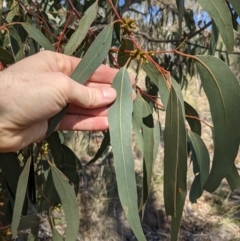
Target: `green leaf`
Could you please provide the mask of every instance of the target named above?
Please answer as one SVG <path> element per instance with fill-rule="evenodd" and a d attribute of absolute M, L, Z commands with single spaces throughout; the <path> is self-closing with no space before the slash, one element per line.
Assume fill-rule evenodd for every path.
<path fill-rule="evenodd" d="M 81 19 L 76 30 L 72 35 L 69 41 L 65 47 L 64 54 L 71 55 L 74 53 L 74 52 L 84 39 L 92 23 L 95 19 L 97 14 L 98 8 L 98 1 L 97 1 L 89 7 L 85 12 L 83 17 Z"/>
<path fill-rule="evenodd" d="M 71 78 L 79 83 L 84 84 L 98 67 L 101 65 L 109 50 L 112 42 L 112 39 L 113 25 L 107 25 L 100 33 L 90 47 L 86 53 L 81 61 L 75 69 L 71 76 Z"/>
<path fill-rule="evenodd" d="M 11 191 L 11 192 L 15 197 L 16 193 L 17 187 L 20 174 L 21 174 L 20 164 L 17 156 L 16 153 L 0 153 L 0 167 L 3 172 L 4 174 L 5 172 L 5 177 L 9 187 L 10 187 Z"/>
<path fill-rule="evenodd" d="M 43 208 L 44 207 L 46 203 L 45 204 L 46 200 L 50 205 L 55 206 L 59 205 L 61 202 L 60 198 L 57 192 L 53 181 L 52 172 L 49 172 L 47 178 L 44 190 L 44 199 L 46 196 L 47 200 L 43 199 L 41 204 Z"/>
<path fill-rule="evenodd" d="M 240 177 L 237 169 L 235 165 L 234 165 L 231 171 L 226 177 L 228 183 L 232 191 L 233 191 L 237 188 L 240 187 Z"/>
<path fill-rule="evenodd" d="M 219 33 L 218 29 L 214 21 L 212 19 L 212 24 L 211 37 L 209 49 L 209 55 L 213 55 L 214 56 L 218 40 L 219 34 Z"/>
<path fill-rule="evenodd" d="M 52 118 L 49 124 L 48 129 L 46 134 L 46 138 L 48 138 L 55 130 L 57 126 L 60 122 L 67 112 L 68 108 L 68 105 L 66 106 L 58 113 Z"/>
<path fill-rule="evenodd" d="M 132 51 L 134 49 L 134 45 L 132 41 L 129 39 L 125 38 L 124 37 L 121 45 L 119 49 L 117 63 L 118 61 L 119 66 L 122 67 L 126 64 L 129 58 L 131 57 L 129 52 L 125 52 L 125 50 L 128 51 Z"/>
<path fill-rule="evenodd" d="M 25 197 L 26 193 L 27 186 L 29 173 L 30 167 L 31 159 L 29 158 L 26 163 L 22 172 L 19 178 L 18 185 L 17 184 L 16 198 L 14 207 L 13 216 L 12 220 L 13 220 L 11 227 L 12 237 L 13 238 L 15 239 L 17 235 L 17 231 L 19 224 L 22 210 Z"/>
<path fill-rule="evenodd" d="M 231 13 L 230 13 L 229 9 L 225 0 L 217 0 L 219 1 L 213 0 L 198 0 L 199 4 L 201 5 L 203 9 L 207 11 L 216 24 L 221 35 L 223 41 L 229 53 L 233 51 L 234 43 L 234 35 L 232 21 Z"/>
<path fill-rule="evenodd" d="M 49 41 L 43 34 L 42 32 L 35 27 L 31 25 L 28 23 L 21 23 L 21 24 L 26 31 L 32 39 L 33 39 L 46 50 L 56 51 L 52 45 Z"/>
<path fill-rule="evenodd" d="M 197 112 L 191 105 L 186 102 L 184 102 L 185 110 L 185 114 L 187 115 L 186 120 L 187 120 L 189 125 L 191 129 L 191 131 L 192 131 L 199 135 L 200 137 L 201 135 L 201 123 L 199 119 L 199 116 Z M 194 118 L 187 117 L 190 116 Z"/>
<path fill-rule="evenodd" d="M 77 170 L 78 170 L 80 165 L 80 161 L 72 150 L 67 146 L 62 144 L 62 146 L 61 146 L 63 158 L 61 162 L 62 164 L 57 167 L 61 170 L 61 171 L 68 179 L 70 183 L 74 185 L 75 193 L 77 194 L 79 190 L 79 178 Z"/>
<path fill-rule="evenodd" d="M 143 181 L 142 198 L 141 203 L 144 205 L 147 199 L 149 192 L 152 177 L 152 173 L 154 160 L 154 123 L 153 116 L 151 112 L 151 109 L 149 105 L 145 100 L 143 103 L 143 111 L 142 126 L 143 144 L 144 142 L 143 149 Z"/>
<path fill-rule="evenodd" d="M 135 102 L 134 100 L 133 109 L 133 114 L 132 118 L 133 130 L 135 134 L 138 148 L 142 155 L 143 153 L 143 144 L 142 127 L 143 103 L 143 99 L 140 94 L 141 93 L 137 92 Z"/>
<path fill-rule="evenodd" d="M 228 1 L 233 7 L 236 12 L 237 12 L 238 16 L 240 16 L 240 4 L 239 0 L 228 0 Z"/>
<path fill-rule="evenodd" d="M 177 182 L 177 173 L 178 163 L 185 150 L 181 144 L 186 144 L 180 141 L 182 137 L 184 141 L 185 131 L 185 127 L 181 110 L 180 112 L 181 105 L 179 100 L 174 89 L 171 88 L 170 96 L 168 105 L 166 111 L 166 117 L 164 137 L 164 195 L 165 207 L 167 215 L 176 216 L 176 204 Z"/>
<path fill-rule="evenodd" d="M 139 241 L 146 240 L 143 233 L 140 222 L 138 212 L 137 194 L 136 185 L 134 166 L 134 162 L 132 150 L 131 124 L 133 107 L 132 94 L 132 89 L 131 85 L 130 78 L 126 70 L 126 68 L 122 68 L 117 74 L 114 79 L 112 87 L 116 89 L 117 93 L 117 98 L 114 103 L 110 108 L 108 112 L 109 128 L 111 141 L 114 157 L 116 176 L 119 195 L 122 206 L 129 224 L 133 231 Z"/>
<path fill-rule="evenodd" d="M 147 63 L 143 63 L 142 66 L 143 69 L 149 77 L 154 84 L 158 87 L 161 99 L 161 101 L 165 109 L 166 109 L 168 102 L 169 94 L 169 90 L 167 86 L 166 82 L 163 77 L 156 68 L 151 62 Z"/>
<path fill-rule="evenodd" d="M 25 216 L 20 219 L 20 224 L 19 222 L 18 230 L 23 230 L 30 229 L 39 225 L 40 224 L 40 220 L 39 216 L 38 216 L 34 214 L 32 215 Z"/>
<path fill-rule="evenodd" d="M 226 175 L 230 173 L 234 164 L 235 158 L 238 152 L 239 144 L 240 131 L 236 128 L 239 124 L 240 120 L 240 112 L 238 111 L 240 104 L 240 88 L 236 77 L 235 76 L 226 64 L 217 58 L 210 56 L 197 56 L 200 62 L 196 62 L 197 67 L 201 78 L 203 88 L 207 96 L 209 102 L 214 128 L 214 155 L 212 168 L 208 179 L 204 187 L 205 190 L 212 192 L 216 190 L 220 184 L 222 179 L 226 177 Z"/>
<path fill-rule="evenodd" d="M 9 30 L 9 33 L 11 37 L 15 40 L 15 45 L 16 43 L 18 46 L 18 48 L 14 47 L 13 42 L 14 42 L 13 40 L 9 41 L 11 42 L 12 49 L 15 50 L 15 49 L 17 50 L 15 56 L 16 60 L 18 61 L 24 58 L 24 53 L 23 44 L 21 39 L 17 31 L 14 27 L 11 27 L 7 30 Z"/>
<path fill-rule="evenodd" d="M 182 34 L 182 23 L 184 15 L 184 10 L 185 10 L 184 6 L 185 0 L 176 0 L 176 2 L 178 9 L 178 17 L 179 33 L 179 42 Z"/>
<path fill-rule="evenodd" d="M 58 166 L 62 164 L 61 162 L 62 162 L 63 155 L 61 149 L 62 143 L 61 145 L 61 140 L 60 140 L 58 132 L 56 132 L 52 133 L 47 139 L 47 143 L 48 142 L 51 153 L 54 159 L 54 163 Z"/>
<path fill-rule="evenodd" d="M 61 200 L 63 211 L 64 209 L 65 218 L 67 225 L 65 237 L 65 240 L 76 240 L 78 235 L 79 221 L 79 214 L 77 204 L 77 202 L 74 189 L 73 187 L 69 185 L 68 179 L 55 167 L 51 165 L 51 170 L 54 184 L 58 194 Z"/>
<path fill-rule="evenodd" d="M 112 38 L 113 26 L 109 25 L 104 28 L 104 29 L 97 37 L 93 43 L 90 47 L 85 55 L 81 61 L 72 73 L 71 78 L 79 83 L 84 84 L 89 78 L 93 73 L 100 65 L 106 56 L 108 52 L 112 42 Z M 63 108 L 60 112 L 53 117 L 49 125 L 48 130 L 46 134 L 47 137 L 54 131 L 56 127 L 60 122 L 66 113 L 67 112 L 68 104 L 67 106 Z"/>
<path fill-rule="evenodd" d="M 168 105 L 166 111 L 166 116 L 164 140 L 164 199 L 166 214 L 172 216 L 171 233 L 171 240 L 173 241 L 177 240 L 182 214 L 184 204 L 186 196 L 187 190 L 186 178 L 187 168 L 187 142 L 185 124 L 185 120 L 182 112 L 183 108 L 174 88 L 171 88 Z"/>
<path fill-rule="evenodd" d="M 6 50 L 4 48 L 0 47 L 0 62 L 1 62 L 5 65 L 14 63 L 15 61 L 14 57 Z"/>
<path fill-rule="evenodd" d="M 64 239 L 63 238 L 54 226 L 52 226 L 52 235 L 53 241 L 63 241 Z"/>
<path fill-rule="evenodd" d="M 209 175 L 210 163 L 210 159 L 208 151 L 203 141 L 198 134 L 196 134 L 193 132 L 189 131 L 189 138 L 191 142 L 192 156 L 193 165 L 194 169 L 195 179 L 190 191 L 190 200 L 192 203 L 196 203 L 197 199 L 202 195 L 203 191 L 203 187 Z"/>

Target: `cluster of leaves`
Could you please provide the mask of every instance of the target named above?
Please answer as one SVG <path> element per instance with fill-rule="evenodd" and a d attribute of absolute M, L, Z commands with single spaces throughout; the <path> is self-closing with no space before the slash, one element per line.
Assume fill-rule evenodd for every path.
<path fill-rule="evenodd" d="M 236 77 L 225 62 L 214 56 L 219 34 L 229 54 L 234 49 L 234 32 L 232 15 L 240 13 L 238 0 L 219 0 L 216 6 L 213 0 L 198 0 L 198 3 L 210 14 L 212 27 L 211 44 L 207 55 L 194 55 L 192 51 L 186 52 L 184 47 L 190 36 L 185 36 L 182 26 L 183 19 L 189 26 L 191 36 L 195 36 L 196 32 L 189 22 L 184 0 L 177 1 L 178 39 L 170 50 L 148 51 L 139 44 L 134 36 L 137 26 L 137 21 L 121 12 L 116 4 L 109 0 L 104 8 L 104 1 L 88 1 L 82 6 L 78 1 L 55 2 L 44 1 L 40 2 L 14 1 L 1 8 L 0 59 L 3 68 L 39 51 L 43 48 L 46 50 L 55 51 L 83 58 L 70 77 L 79 83 L 84 84 L 99 65 L 106 61 L 106 55 L 111 66 L 120 69 L 113 81 L 113 86 L 118 93 L 117 98 L 108 113 L 109 123 L 109 131 L 105 133 L 103 142 L 94 157 L 87 165 L 96 161 L 111 143 L 114 161 L 119 197 L 128 222 L 138 240 L 146 240 L 139 217 L 139 210 L 144 210 L 151 183 L 154 163 L 157 155 L 161 132 L 160 121 L 153 118 L 154 113 L 165 116 L 164 147 L 164 198 L 166 213 L 172 217 L 171 232 L 171 240 L 177 240 L 184 204 L 187 193 L 187 160 L 190 155 L 195 176 L 190 192 L 190 201 L 195 203 L 205 190 L 213 193 L 225 177 L 232 189 L 240 185 L 240 179 L 234 161 L 238 151 L 240 132 L 237 127 L 240 120 L 240 114 L 237 110 L 240 105 L 240 88 Z M 53 240 L 64 240 L 55 228 L 52 212 L 61 203 L 67 225 L 65 240 L 77 240 L 79 221 L 76 199 L 79 184 L 78 171 L 82 168 L 81 163 L 71 149 L 67 147 L 61 139 L 62 133 L 52 133 L 66 112 L 67 106 L 51 120 L 45 141 L 40 144 L 34 144 L 16 153 L 0 154 L 1 180 L 1 212 L 0 235 L 13 238 L 17 236 L 23 240 L 37 240 L 40 218 L 38 214 L 45 212 L 48 216 L 52 229 Z M 214 154 L 211 169 L 209 153 L 201 137 L 201 122 L 195 109 L 184 100 L 179 79 L 175 80 L 171 69 L 164 68 L 164 62 L 159 64 L 159 60 L 151 55 L 160 56 L 167 53 L 190 62 L 195 65 L 200 76 L 202 85 L 209 102 L 213 124 Z M 143 178 L 141 199 L 138 203 L 132 148 L 132 126 L 136 136 L 138 147 L 143 157 Z M 135 59 L 139 68 L 147 72 L 146 91 L 136 86 L 136 102 L 131 101 L 132 88 L 127 70 L 130 62 Z M 21 231 L 31 228 L 31 233 Z M 111 54 L 117 52 L 117 59 Z"/>

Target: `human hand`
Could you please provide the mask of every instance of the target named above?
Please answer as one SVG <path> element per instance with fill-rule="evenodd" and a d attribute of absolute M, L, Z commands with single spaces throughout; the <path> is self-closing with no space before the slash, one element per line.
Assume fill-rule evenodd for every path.
<path fill-rule="evenodd" d="M 101 65 L 92 75 L 84 86 L 74 81 L 69 77 L 81 59 L 52 52 L 44 51 L 27 58 L 11 66 L 7 69 L 0 73 L 1 82 L 0 83 L 0 152 L 7 152 L 19 150 L 34 142 L 43 138 L 47 132 L 49 119 L 62 110 L 62 108 L 69 104 L 67 113 L 57 127 L 58 130 L 104 130 L 108 129 L 107 113 L 108 105 L 112 103 L 116 97 L 116 91 L 110 87 L 117 70 L 107 66 Z"/>

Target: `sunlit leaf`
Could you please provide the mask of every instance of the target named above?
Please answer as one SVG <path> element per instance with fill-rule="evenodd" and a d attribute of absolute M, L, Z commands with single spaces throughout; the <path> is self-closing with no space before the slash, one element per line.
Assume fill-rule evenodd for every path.
<path fill-rule="evenodd" d="M 203 141 L 198 134 L 196 134 L 193 132 L 189 131 L 189 138 L 191 142 L 192 155 L 193 169 L 195 177 L 194 182 L 192 185 L 190 192 L 190 200 L 192 203 L 196 203 L 198 198 L 202 195 L 203 191 L 203 187 L 207 179 L 209 174 L 210 164 L 210 159 L 208 151 Z"/>
<path fill-rule="evenodd" d="M 116 175 L 119 196 L 124 211 L 129 224 L 132 229 L 138 240 L 146 240 L 143 233 L 140 222 L 138 212 L 137 194 L 136 185 L 134 166 L 134 162 L 132 150 L 131 124 L 133 107 L 132 96 L 132 89 L 131 85 L 130 78 L 125 68 L 122 68 L 115 77 L 113 82 L 112 87 L 116 89 L 117 93 L 117 98 L 114 103 L 110 108 L 108 112 L 109 128 L 112 147 L 113 152 L 114 156 L 114 160 Z"/>
<path fill-rule="evenodd" d="M 74 189 L 73 187 L 69 185 L 68 179 L 55 167 L 51 165 L 51 170 L 54 184 L 58 194 L 61 200 L 63 211 L 64 209 L 65 218 L 67 225 L 65 237 L 65 240 L 76 240 L 78 235 L 79 221 L 79 214 L 77 204 L 77 202 Z"/>
<path fill-rule="evenodd" d="M 107 25 L 100 33 L 90 47 L 86 53 L 81 61 L 75 69 L 71 76 L 72 79 L 82 84 L 84 84 L 98 67 L 101 65 L 109 50 L 112 42 L 112 39 L 113 25 Z"/>
<path fill-rule="evenodd" d="M 228 183 L 232 191 L 233 191 L 237 188 L 240 187 L 240 177 L 237 169 L 235 165 L 234 165 L 231 171 L 226 177 Z"/>
<path fill-rule="evenodd" d="M 18 184 L 17 187 L 15 203 L 14 207 L 12 223 L 11 227 L 12 237 L 13 238 L 15 239 L 17 235 L 17 231 L 19 224 L 21 216 L 23 205 L 26 193 L 28 179 L 30 167 L 31 159 L 29 158 L 26 163 L 22 172 L 19 178 Z"/>
<path fill-rule="evenodd" d="M 212 168 L 208 179 L 204 187 L 205 190 L 212 192 L 216 190 L 220 184 L 222 179 L 226 177 L 226 175 L 230 173 L 234 164 L 234 161 L 238 151 L 239 146 L 240 132 L 236 127 L 239 125 L 240 119 L 240 112 L 237 111 L 240 105 L 240 88 L 237 79 L 226 64 L 217 58 L 210 56 L 196 56 L 203 63 L 197 62 L 196 63 L 201 79 L 203 88 L 207 96 L 209 102 L 214 128 L 214 155 Z M 205 67 L 202 63 L 206 65 Z"/>
<path fill-rule="evenodd" d="M 65 45 L 64 53 L 68 55 L 72 55 L 74 52 L 84 39 L 92 23 L 95 19 L 97 14 L 98 6 L 98 1 L 94 1 L 96 2 L 90 6 L 85 12 L 83 16 L 79 22 L 78 27 L 74 33 L 72 35 L 66 46 Z"/>
<path fill-rule="evenodd" d="M 226 47 L 229 53 L 233 51 L 234 43 L 234 35 L 232 21 L 231 13 L 230 13 L 229 9 L 225 0 L 217 0 L 219 1 L 213 0 L 198 0 L 199 4 L 201 5 L 204 10 L 206 10 L 214 21 L 218 28 L 219 32 Z"/>

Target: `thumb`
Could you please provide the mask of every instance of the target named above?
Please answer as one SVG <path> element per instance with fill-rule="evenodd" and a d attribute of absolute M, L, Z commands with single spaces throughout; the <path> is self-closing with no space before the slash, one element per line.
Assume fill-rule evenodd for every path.
<path fill-rule="evenodd" d="M 70 92 L 68 96 L 70 96 L 70 103 L 86 108 L 96 108 L 108 105 L 113 102 L 116 98 L 116 90 L 110 87 L 99 88 L 89 87 L 82 85 L 74 81 L 72 81 L 72 88 L 70 88 Z"/>

